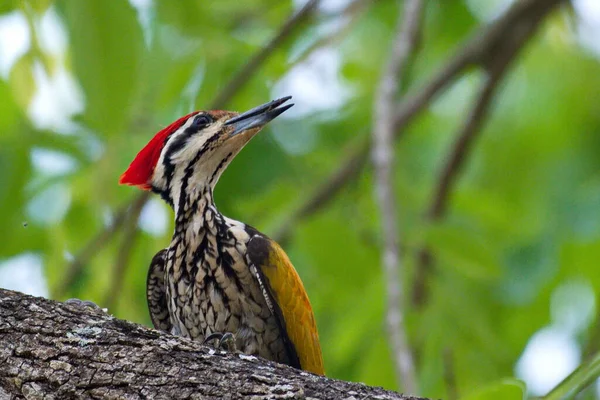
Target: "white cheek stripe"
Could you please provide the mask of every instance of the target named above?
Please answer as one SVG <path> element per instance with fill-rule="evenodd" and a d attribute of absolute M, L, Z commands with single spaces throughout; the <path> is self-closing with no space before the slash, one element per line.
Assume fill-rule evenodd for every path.
<path fill-rule="evenodd" d="M 223 124 L 218 122 L 211 125 L 207 128 L 203 130 L 201 135 L 197 135 L 190 139 L 186 145 L 178 152 L 172 155 L 171 162 L 175 164 L 183 163 L 192 159 L 200 148 L 205 144 L 207 140 L 215 134 L 221 129 Z M 160 155 L 152 177 L 152 184 L 156 187 L 167 190 L 166 185 L 167 183 L 165 175 L 165 158 L 171 144 L 193 124 L 195 115 L 193 115 L 179 128 L 170 136 L 167 143 L 163 148 Z M 183 172 L 176 167 L 172 182 L 171 194 L 178 197 L 180 182 L 183 177 Z M 175 204 L 177 201 L 173 198 Z"/>

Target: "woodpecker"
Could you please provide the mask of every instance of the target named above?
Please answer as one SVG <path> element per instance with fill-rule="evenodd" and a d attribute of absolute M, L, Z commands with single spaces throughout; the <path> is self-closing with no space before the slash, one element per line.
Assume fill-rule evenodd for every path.
<path fill-rule="evenodd" d="M 214 203 L 213 191 L 221 175 L 235 156 L 265 125 L 291 107 L 289 96 L 262 105 L 241 114 L 229 111 L 196 111 L 182 117 L 158 132 L 138 154 L 118 182 L 155 192 L 174 209 L 175 229 L 169 246 L 156 254 L 150 264 L 147 279 L 147 298 L 151 319 L 156 329 L 201 341 L 219 336 L 230 339 L 237 350 L 322 375 L 324 370 L 319 339 L 311 304 L 300 278 L 286 254 L 277 243 L 251 226 L 221 215 Z"/>

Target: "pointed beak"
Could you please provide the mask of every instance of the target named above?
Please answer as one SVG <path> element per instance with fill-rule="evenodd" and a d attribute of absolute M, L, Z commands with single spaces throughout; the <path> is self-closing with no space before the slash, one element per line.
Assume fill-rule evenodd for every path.
<path fill-rule="evenodd" d="M 293 106 L 293 104 L 282 105 L 292 98 L 290 96 L 284 97 L 259 106 L 232 118 L 225 122 L 225 125 L 233 127 L 233 130 L 230 135 L 233 136 L 253 128 L 261 128 L 278 116 Z"/>

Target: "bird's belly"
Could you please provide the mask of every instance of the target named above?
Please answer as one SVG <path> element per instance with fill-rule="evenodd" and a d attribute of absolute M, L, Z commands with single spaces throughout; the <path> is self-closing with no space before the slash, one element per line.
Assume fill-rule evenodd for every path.
<path fill-rule="evenodd" d="M 234 334 L 237 350 L 247 354 L 257 355 L 278 362 L 289 363 L 284 341 L 275 317 L 270 311 L 263 297 L 261 290 L 254 278 L 249 272 L 249 268 L 239 260 L 231 265 L 212 268 L 204 268 L 210 266 L 200 266 L 195 275 L 186 279 L 182 276 L 168 291 L 170 313 L 173 327 L 172 333 L 200 341 L 215 332 L 222 333 L 229 332 Z"/>

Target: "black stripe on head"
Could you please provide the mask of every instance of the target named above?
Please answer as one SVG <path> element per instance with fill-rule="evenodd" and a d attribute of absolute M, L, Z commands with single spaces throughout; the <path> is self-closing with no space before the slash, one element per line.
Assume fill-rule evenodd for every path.
<path fill-rule="evenodd" d="M 167 187 L 169 187 L 174 173 L 175 166 L 171 160 L 174 154 L 178 152 L 186 146 L 190 138 L 207 127 L 213 120 L 209 114 L 205 113 L 199 113 L 192 117 L 194 121 L 180 134 L 176 136 L 170 144 L 164 156 L 163 162 L 165 166 L 165 177 L 167 181 Z"/>
<path fill-rule="evenodd" d="M 187 190 L 188 192 L 189 180 L 194 172 L 194 168 L 195 166 L 206 152 L 214 147 L 214 143 L 218 138 L 220 136 L 220 132 L 216 132 L 215 134 L 206 140 L 206 141 L 198 151 L 194 157 L 187 165 L 185 169 L 181 184 L 179 202 L 179 209 L 183 210 L 185 205 Z"/>
<path fill-rule="evenodd" d="M 174 139 L 165 155 L 165 159 L 170 159 L 172 155 L 182 149 L 186 145 L 189 138 L 206 128 L 212 121 L 212 117 L 205 113 L 200 113 L 193 117 L 193 122 L 179 135 Z"/>
<path fill-rule="evenodd" d="M 186 145 L 190 135 L 188 132 L 189 128 L 187 128 L 183 133 L 174 138 L 172 143 L 169 146 L 165 154 L 164 161 L 170 163 L 172 158 L 173 154 L 181 150 Z"/>

